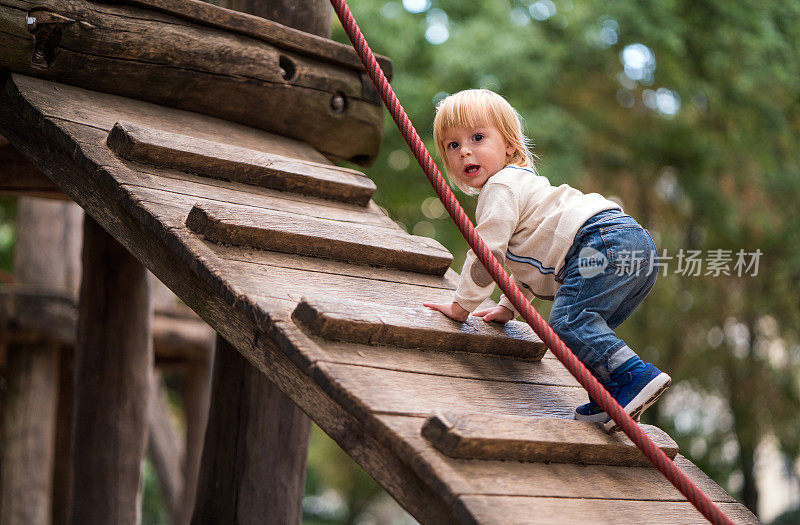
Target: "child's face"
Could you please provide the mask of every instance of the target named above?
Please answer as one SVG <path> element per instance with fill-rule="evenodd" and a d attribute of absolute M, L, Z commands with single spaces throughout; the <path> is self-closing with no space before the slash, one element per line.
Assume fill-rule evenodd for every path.
<path fill-rule="evenodd" d="M 482 188 L 489 178 L 506 166 L 508 156 L 513 153 L 513 147 L 507 143 L 497 128 L 487 123 L 473 127 L 457 127 L 446 130 L 443 135 L 443 142 L 449 169 L 449 174 L 468 186 L 478 189 Z"/>

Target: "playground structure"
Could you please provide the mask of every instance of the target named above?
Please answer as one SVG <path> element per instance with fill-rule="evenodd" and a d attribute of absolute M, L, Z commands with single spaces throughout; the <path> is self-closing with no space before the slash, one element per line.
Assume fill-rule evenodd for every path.
<path fill-rule="evenodd" d="M 370 198 L 376 186 L 358 171 L 333 166 L 335 159 L 367 164 L 377 155 L 383 120 L 378 99 L 354 55 L 347 47 L 267 20 L 195 1 L 52 2 L 49 8 L 19 0 L 0 0 L 3 88 L 0 97 L 0 133 L 26 158 L 0 177 L 6 192 L 72 199 L 86 211 L 81 292 L 76 319 L 74 296 L 37 295 L 16 284 L 7 294 L 5 322 L 12 319 L 16 338 L 30 325 L 41 331 L 44 310 L 63 320 L 59 342 L 76 345 L 72 416 L 72 493 L 52 517 L 64 520 L 67 506 L 74 522 L 134 521 L 152 388 L 153 344 L 168 354 L 157 327 L 171 317 L 162 310 L 153 320 L 147 268 L 219 334 L 193 522 L 298 522 L 310 417 L 421 523 L 523 523 L 615 521 L 631 512 L 661 522 L 704 522 L 700 514 L 656 471 L 627 439 L 569 418 L 586 394 L 525 325 L 512 322 L 502 328 L 472 319 L 461 325 L 420 307 L 423 300 L 448 301 L 457 281 L 450 254 L 434 240 L 406 234 Z M 734 521 L 755 524 L 756 518 L 680 454 L 665 432 L 650 426 L 646 431 Z M 5 461 L 13 448 L 4 442 L 3 503 L 25 490 Z M 307 19 L 324 21 L 327 3 L 311 2 Z M 17 514 L 2 514 L 12 524 L 29 516 L 21 505 Z M 45 417 L 62 420 L 61 406 Z"/>

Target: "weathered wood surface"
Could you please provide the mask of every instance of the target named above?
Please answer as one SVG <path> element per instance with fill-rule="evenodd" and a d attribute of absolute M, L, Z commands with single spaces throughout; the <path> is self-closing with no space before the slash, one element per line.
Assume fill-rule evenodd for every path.
<path fill-rule="evenodd" d="M 37 105 L 36 113 L 44 117 L 53 118 L 59 125 L 71 122 L 96 128 L 105 135 L 111 130 L 116 122 L 125 121 L 201 139 L 211 140 L 268 153 L 318 162 L 326 162 L 326 158 L 311 146 L 300 141 L 219 118 L 104 93 L 91 91 L 62 83 L 52 82 L 41 84 L 42 80 L 12 73 L 13 82 L 7 86 L 13 98 L 19 99 L 21 89 Z M 99 142 L 90 135 L 85 137 L 96 147 L 104 147 L 105 137 Z"/>
<path fill-rule="evenodd" d="M 442 411 L 428 418 L 421 433 L 439 450 L 450 456 L 469 459 L 489 459 L 632 466 L 651 466 L 650 462 L 636 446 L 624 435 L 607 433 L 596 424 L 572 420 L 526 417 L 498 416 L 487 417 L 483 415 L 460 413 L 457 408 L 450 411 Z M 678 445 L 664 431 L 649 425 L 641 425 L 642 429 L 671 460 L 678 452 Z"/>
<path fill-rule="evenodd" d="M 300 54 L 319 57 L 326 61 L 359 71 L 364 68 L 351 46 L 318 36 L 313 30 L 319 22 L 312 21 L 306 26 L 295 28 L 292 21 L 277 19 L 278 23 L 260 14 L 258 16 L 238 11 L 241 2 L 225 0 L 219 2 L 220 7 L 204 2 L 193 0 L 109 0 L 108 3 L 124 4 L 157 10 L 185 20 L 258 39 L 290 50 Z M 392 76 L 391 61 L 384 56 L 376 55 L 377 60 L 381 68 L 390 80 Z M 267 4 L 261 9 L 270 9 Z M 251 6 L 260 2 L 249 2 Z"/>
<path fill-rule="evenodd" d="M 368 90 L 359 71 L 331 63 L 322 56 L 301 55 L 273 44 L 176 18 L 144 7 L 53 0 L 46 8 L 27 0 L 4 0 L 0 5 L 0 66 L 10 70 L 96 90 L 211 115 L 305 141 L 329 157 L 371 164 L 380 145 L 383 125 L 382 106 Z M 26 15 L 37 20 L 34 25 L 26 25 Z"/>
<path fill-rule="evenodd" d="M 383 414 L 376 417 L 399 454 L 407 458 L 419 474 L 438 490 L 447 490 L 453 498 L 466 495 L 493 494 L 520 497 L 550 497 L 629 500 L 636 501 L 686 501 L 682 494 L 666 480 L 657 469 L 629 466 L 587 465 L 572 463 L 559 463 L 473 460 L 450 457 L 441 453 L 420 434 L 426 418 Z M 732 503 L 736 501 L 686 458 L 678 454 L 673 461 L 702 490 L 714 501 Z M 444 481 L 447 486 L 439 486 Z"/>
<path fill-rule="evenodd" d="M 152 302 L 149 292 L 150 286 L 145 267 L 88 215 L 84 222 L 83 271 L 79 307 L 79 322 L 75 361 L 75 412 L 73 434 L 74 479 L 70 519 L 74 523 L 134 523 L 139 521 L 142 480 L 142 469 L 148 425 L 148 386 L 152 370 Z"/>
<path fill-rule="evenodd" d="M 12 83 L 12 90 L 0 92 L 0 131 L 17 147 L 105 227 L 148 264 L 150 270 L 216 330 L 233 343 L 240 352 L 308 414 L 417 519 L 425 523 L 456 523 L 452 511 L 439 494 L 431 491 L 427 482 L 423 482 L 404 460 L 375 435 L 365 430 L 363 423 L 332 400 L 326 392 L 299 369 L 267 336 L 276 320 L 265 326 L 263 318 L 254 307 L 255 302 L 238 294 L 232 283 L 218 279 L 204 268 L 202 261 L 217 259 L 178 222 L 162 224 L 155 216 L 141 213 L 137 203 L 129 198 L 127 193 L 115 191 L 115 181 L 107 171 L 87 172 L 89 160 L 77 146 L 81 140 L 73 140 L 55 125 L 64 121 L 46 119 L 28 97 L 36 98 L 36 89 L 19 98 L 19 86 Z M 275 302 L 258 301 L 259 308 L 270 311 Z M 89 103 L 83 110 L 90 112 L 96 111 L 90 97 L 85 97 Z M 201 257 L 189 250 L 190 245 L 200 251 Z M 98 94 L 96 102 L 102 105 L 102 95 Z M 285 323 L 294 327 L 287 315 Z M 76 107 L 67 102 L 65 109 Z"/>
<path fill-rule="evenodd" d="M 58 199 L 63 200 L 68 198 L 63 192 L 38 169 L 13 148 L 4 138 L 0 136 L 0 193 L 4 194 Z"/>
<path fill-rule="evenodd" d="M 675 523 L 690 525 L 704 525 L 709 522 L 688 502 L 674 502 L 656 501 L 652 502 L 598 499 L 546 498 L 538 497 L 512 497 L 497 495 L 471 495 L 462 497 L 457 508 L 461 513 L 463 523 L 479 523 L 483 525 L 505 525 L 511 523 L 518 525 L 539 525 L 561 523 L 580 525 L 594 525 L 598 523 L 612 523 L 624 525 L 659 525 Z M 716 503 L 734 523 L 756 525 L 761 523 L 746 507 L 737 503 Z M 497 509 L 504 509 L 501 514 Z"/>
<path fill-rule="evenodd" d="M 363 206 L 368 205 L 376 185 L 359 171 L 275 155 L 159 130 L 125 122 L 117 122 L 111 131 L 107 141 L 110 148 L 127 160 L 194 173 L 209 177 L 240 182 L 278 190 L 315 196 Z"/>
<path fill-rule="evenodd" d="M 521 357 L 539 361 L 546 350 L 545 346 L 528 325 L 513 321 L 503 325 L 485 322 L 481 319 L 473 317 L 462 323 L 446 319 L 438 313 L 419 307 L 401 307 L 362 302 L 344 301 L 340 299 L 312 297 L 304 297 L 293 313 L 293 318 L 317 336 L 332 340 L 375 345 L 385 345 L 433 350 L 445 350 Z"/>
<path fill-rule="evenodd" d="M 443 276 L 452 261 L 452 255 L 435 240 L 406 234 L 394 234 L 353 224 L 345 229 L 340 223 L 318 219 L 301 218 L 292 214 L 248 209 L 221 205 L 194 205 L 185 223 L 189 228 L 212 242 L 240 246 L 248 246 L 269 250 L 347 261 L 357 264 L 381 266 Z"/>
<path fill-rule="evenodd" d="M 340 394 L 336 397 L 343 405 L 366 416 L 373 412 L 412 415 L 426 417 L 437 410 L 446 410 L 455 407 L 467 412 L 493 415 L 510 415 L 570 419 L 574 418 L 574 407 L 584 401 L 585 394 L 582 388 L 557 387 L 533 383 L 515 383 L 448 377 L 382 369 L 368 369 L 364 367 L 324 362 L 318 362 L 311 372 L 312 377 L 324 386 L 326 390 Z"/>
<path fill-rule="evenodd" d="M 523 497 L 623 499 L 644 509 L 654 501 L 685 502 L 683 496 L 652 468 L 504 461 L 480 461 L 451 458 L 439 452 L 419 434 L 426 417 L 439 408 L 464 407 L 465 412 L 495 415 L 570 417 L 576 404 L 585 402 L 586 396 L 580 387 L 558 386 L 559 378 L 545 377 L 537 385 L 536 368 L 554 360 L 548 356 L 532 366 L 530 378 L 516 366 L 504 365 L 519 375 L 520 383 L 497 377 L 502 368 L 489 365 L 494 381 L 468 378 L 467 366 L 476 360 L 505 362 L 513 359 L 467 354 L 460 372 L 451 359 L 443 371 L 400 371 L 359 364 L 341 364 L 325 361 L 328 344 L 305 333 L 288 318 L 298 299 L 292 295 L 317 290 L 336 296 L 407 306 L 424 298 L 436 301 L 452 293 L 445 282 L 438 288 L 379 279 L 376 274 L 366 277 L 326 273 L 332 266 L 316 273 L 312 262 L 332 264 L 321 259 L 303 258 L 302 269 L 225 259 L 221 247 L 202 242 L 184 226 L 189 209 L 183 205 L 171 206 L 168 199 L 145 198 L 130 184 L 139 176 L 130 169 L 97 170 L 96 154 L 80 145 L 91 135 L 65 130 L 64 121 L 43 119 L 29 100 L 42 92 L 36 91 L 16 98 L 0 97 L 0 133 L 4 133 L 73 197 L 139 256 L 172 289 L 323 428 L 422 523 L 446 523 L 474 519 L 455 507 L 463 496 L 493 494 Z M 734 500 L 679 454 L 675 462 L 714 500 L 734 504 Z M 342 342 L 326 356 L 333 362 L 347 352 Z M 29 116 L 36 127 L 19 120 L 19 113 L 8 113 L 11 106 Z M 355 352 L 347 359 L 355 359 L 363 345 L 354 345 Z M 365 361 L 378 359 L 378 354 L 365 354 Z M 411 369 L 423 366 L 419 360 L 409 363 Z M 503 507 L 496 508 L 496 516 L 503 516 Z"/>

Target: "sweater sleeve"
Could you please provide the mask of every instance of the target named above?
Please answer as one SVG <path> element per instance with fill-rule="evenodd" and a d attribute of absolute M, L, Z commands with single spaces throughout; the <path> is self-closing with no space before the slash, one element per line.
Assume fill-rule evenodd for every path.
<path fill-rule="evenodd" d="M 514 282 L 518 287 L 527 301 L 531 303 L 535 296 L 528 286 L 527 286 L 514 276 L 512 274 L 512 278 Z M 519 313 L 513 305 L 510 300 L 506 295 L 502 295 L 498 303 L 499 306 L 502 306 L 512 311 L 515 317 L 521 314 Z"/>
<path fill-rule="evenodd" d="M 487 184 L 480 195 L 476 211 L 476 233 L 481 237 L 500 263 L 504 264 L 507 247 L 510 239 L 517 227 L 519 219 L 519 205 L 516 196 L 510 188 L 502 184 Z M 453 300 L 466 310 L 471 312 L 491 294 L 494 288 L 494 281 L 472 250 L 469 250 L 461 274 L 460 282 Z"/>

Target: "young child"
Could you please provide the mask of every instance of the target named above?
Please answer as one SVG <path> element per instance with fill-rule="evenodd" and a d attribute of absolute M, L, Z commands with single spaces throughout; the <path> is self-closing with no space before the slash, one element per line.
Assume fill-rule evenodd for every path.
<path fill-rule="evenodd" d="M 466 193 L 477 194 L 476 230 L 500 262 L 506 266 L 528 301 L 535 297 L 554 301 L 548 324 L 634 419 L 655 402 L 671 383 L 671 377 L 645 362 L 613 332 L 647 296 L 657 279 L 656 248 L 648 232 L 622 211 L 619 205 L 595 193 L 585 194 L 565 184 L 555 187 L 535 170 L 518 114 L 502 96 L 485 89 L 463 91 L 447 97 L 438 105 L 434 125 L 436 147 L 451 181 Z M 461 322 L 493 292 L 494 282 L 471 249 L 468 253 L 452 303 L 424 305 Z M 616 424 L 592 399 L 575 409 L 575 419 L 604 423 L 607 430 L 616 430 Z M 495 307 L 473 312 L 484 320 L 505 323 L 518 315 L 505 295 Z"/>

